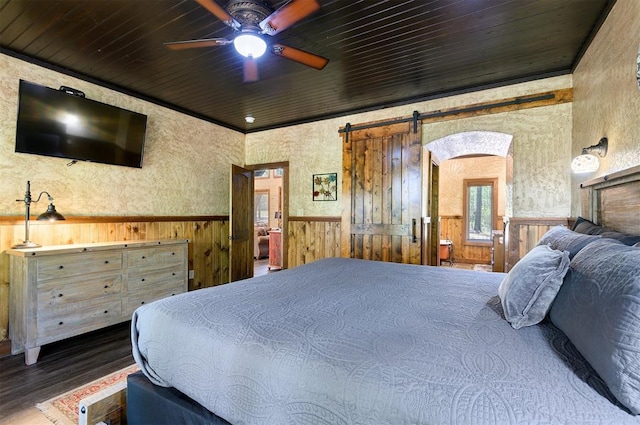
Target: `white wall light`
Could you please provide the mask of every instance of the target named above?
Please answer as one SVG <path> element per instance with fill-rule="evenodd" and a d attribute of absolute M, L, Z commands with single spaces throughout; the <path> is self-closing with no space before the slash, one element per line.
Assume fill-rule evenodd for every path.
<path fill-rule="evenodd" d="M 571 164 L 571 169 L 574 174 L 582 174 L 594 172 L 598 170 L 600 164 L 599 157 L 605 157 L 608 149 L 608 139 L 604 137 L 600 139 L 599 144 L 584 148 L 583 149 L 581 155 L 574 158 Z"/>

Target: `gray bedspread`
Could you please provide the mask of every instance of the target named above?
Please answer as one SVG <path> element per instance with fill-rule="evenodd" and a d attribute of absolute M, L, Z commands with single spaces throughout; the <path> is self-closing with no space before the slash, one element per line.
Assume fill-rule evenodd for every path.
<path fill-rule="evenodd" d="M 497 293 L 502 274 L 336 258 L 321 260 L 304 266 L 222 286 L 190 292 L 142 306 L 134 313 L 132 325 L 133 355 L 145 374 L 157 385 L 173 386 L 232 424 L 314 425 L 371 424 L 639 424 L 640 420 L 618 406 L 602 382 L 562 333 L 548 322 L 515 331 L 504 319 Z"/>

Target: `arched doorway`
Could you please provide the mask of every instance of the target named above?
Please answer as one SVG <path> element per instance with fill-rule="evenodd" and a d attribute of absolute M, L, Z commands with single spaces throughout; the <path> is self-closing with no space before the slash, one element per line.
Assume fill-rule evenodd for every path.
<path fill-rule="evenodd" d="M 507 241 L 505 237 L 508 220 L 512 213 L 512 194 L 513 170 L 512 135 L 503 133 L 484 131 L 471 131 L 448 135 L 424 145 L 425 149 L 429 151 L 433 163 L 439 167 L 437 171 L 440 190 L 429 191 L 429 205 L 437 205 L 437 230 L 441 245 L 439 252 L 447 262 L 458 261 L 464 263 L 489 264 L 493 270 L 504 271 L 504 252 Z M 487 204 L 493 209 L 486 214 L 490 221 L 487 229 L 486 219 L 480 220 L 480 211 L 485 211 Z M 489 198 L 489 202 L 478 201 L 484 192 L 484 197 Z M 439 254 L 437 264 L 441 263 Z M 482 227 L 478 224 L 483 221 Z"/>

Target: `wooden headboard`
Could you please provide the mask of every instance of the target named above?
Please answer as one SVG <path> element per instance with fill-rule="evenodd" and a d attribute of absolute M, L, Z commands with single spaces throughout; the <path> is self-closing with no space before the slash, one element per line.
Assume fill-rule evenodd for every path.
<path fill-rule="evenodd" d="M 604 176 L 582 183 L 581 215 L 597 224 L 623 232 L 640 235 L 640 165 L 628 169 Z"/>

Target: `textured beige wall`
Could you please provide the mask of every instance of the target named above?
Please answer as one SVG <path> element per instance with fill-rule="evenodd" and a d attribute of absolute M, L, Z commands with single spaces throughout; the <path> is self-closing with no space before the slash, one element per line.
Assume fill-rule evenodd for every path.
<path fill-rule="evenodd" d="M 571 104 L 561 104 L 553 106 L 536 108 L 472 118 L 437 123 L 427 126 L 425 133 L 434 139 L 461 132 L 476 130 L 495 131 L 513 135 L 512 147 L 513 157 L 513 176 L 512 209 L 511 214 L 507 209 L 506 214 L 512 217 L 566 217 L 570 216 L 571 176 L 570 170 L 571 150 Z"/>
<path fill-rule="evenodd" d="M 338 130 L 348 122 L 354 124 L 410 115 L 416 110 L 421 113 L 520 96 L 571 87 L 572 77 L 568 75 L 454 96 L 311 123 L 249 134 L 246 138 L 246 163 L 253 164 L 290 160 L 291 185 L 290 190 L 290 215 L 341 216 L 341 198 L 336 202 L 312 202 L 311 185 L 312 174 L 337 171 L 341 185 L 341 140 Z M 423 126 L 423 140 L 425 144 L 441 137 L 458 132 L 476 130 L 496 131 L 514 135 L 513 217 L 567 217 L 570 213 L 571 176 L 569 168 L 571 149 L 571 104 L 560 105 L 438 123 Z"/>
<path fill-rule="evenodd" d="M 57 209 L 65 215 L 176 215 L 210 215 L 227 214 L 229 209 L 229 163 L 244 164 L 244 135 L 136 98 L 4 55 L 0 55 L 0 182 L 0 215 L 24 215 L 24 204 L 13 201 L 24 196 L 26 181 L 31 179 L 33 196 L 45 189 L 54 196 Z M 68 167 L 69 160 L 26 154 L 15 153 L 15 137 L 19 79 L 54 88 L 64 85 L 83 90 L 88 98 L 148 115 L 147 129 L 143 168 L 137 169 L 127 167 L 81 162 Z M 31 209 L 33 214 L 43 212 L 47 204 L 42 202 Z"/>
<path fill-rule="evenodd" d="M 574 183 L 574 199 L 578 199 L 578 183 L 590 179 L 634 166 L 640 165 L 640 92 L 636 78 L 636 64 L 640 40 L 640 0 L 618 0 L 576 69 L 574 75 L 573 131 L 573 156 L 579 154 L 582 148 L 596 144 L 601 137 L 609 137 L 609 147 L 607 156 L 601 160 L 600 168 L 596 173 L 575 178 Z"/>
<path fill-rule="evenodd" d="M 445 161 L 440 165 L 439 182 L 439 212 L 441 216 L 462 216 L 464 212 L 464 186 L 463 179 L 498 178 L 498 194 L 499 198 L 497 215 L 503 216 L 505 211 L 505 195 L 506 158 L 495 156 L 486 156 L 488 157 L 468 158 L 455 158 Z"/>

